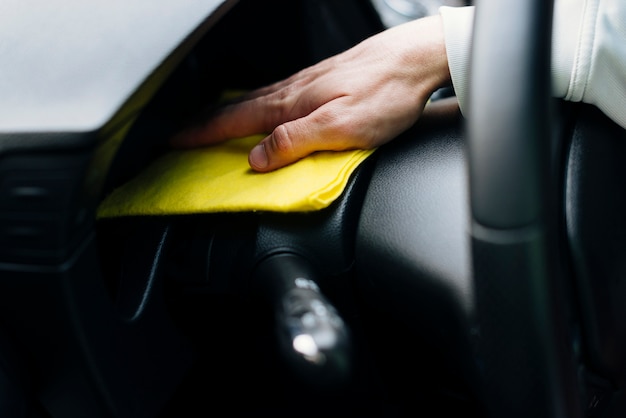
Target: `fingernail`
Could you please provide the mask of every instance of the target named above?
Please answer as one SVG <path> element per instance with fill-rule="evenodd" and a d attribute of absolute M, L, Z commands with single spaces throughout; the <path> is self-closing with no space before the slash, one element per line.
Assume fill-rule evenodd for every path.
<path fill-rule="evenodd" d="M 250 153 L 249 157 L 249 161 L 252 166 L 258 168 L 265 168 L 268 164 L 268 159 L 265 148 L 264 144 L 260 143 L 253 148 Z"/>

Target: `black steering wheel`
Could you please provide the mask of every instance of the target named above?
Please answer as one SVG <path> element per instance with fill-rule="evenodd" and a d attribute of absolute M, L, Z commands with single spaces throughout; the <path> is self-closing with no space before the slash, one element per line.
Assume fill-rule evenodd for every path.
<path fill-rule="evenodd" d="M 567 325 L 567 311 L 558 264 L 558 222 L 555 209 L 559 197 L 551 166 L 556 118 L 550 93 L 550 65 L 553 4 L 548 1 L 484 1 L 477 4 L 470 75 L 469 113 L 467 119 L 471 219 L 471 247 L 479 334 L 477 348 L 477 356 L 482 372 L 487 410 L 495 417 L 582 417 L 582 408 L 575 367 L 574 337 Z M 494 101 L 494 94 L 507 92 Z"/>

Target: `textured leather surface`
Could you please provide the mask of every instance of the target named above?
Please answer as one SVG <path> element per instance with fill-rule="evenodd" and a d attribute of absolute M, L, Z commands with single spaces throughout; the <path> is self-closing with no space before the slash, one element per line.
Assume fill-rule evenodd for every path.
<path fill-rule="evenodd" d="M 358 230 L 356 255 L 358 272 L 362 287 L 372 303 L 394 312 L 420 333 L 447 350 L 457 351 L 451 356 L 469 366 L 470 341 L 473 292 L 471 278 L 468 232 L 469 210 L 467 192 L 467 173 L 464 154 L 462 119 L 429 126 L 417 126 L 378 151 L 377 163 L 365 198 Z"/>
<path fill-rule="evenodd" d="M 624 298 L 626 290 L 626 191 L 624 184 L 626 177 L 626 166 L 623 159 L 626 154 L 626 132 L 592 106 L 581 106 L 580 112 L 569 151 L 565 193 L 568 237 L 577 281 L 583 316 L 585 339 L 594 368 L 603 373 L 609 373 L 614 380 L 623 379 L 625 366 L 623 353 L 626 348 L 626 305 Z"/>

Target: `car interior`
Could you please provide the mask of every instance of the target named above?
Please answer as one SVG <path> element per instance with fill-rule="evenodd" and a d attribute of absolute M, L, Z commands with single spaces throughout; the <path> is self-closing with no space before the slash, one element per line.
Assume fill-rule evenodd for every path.
<path fill-rule="evenodd" d="M 219 105 L 225 91 L 247 91 L 283 79 L 298 70 L 344 50 L 387 27 L 434 12 L 442 5 L 466 6 L 474 2 L 363 0 L 265 0 L 100 2 L 89 6 L 73 0 L 61 7 L 45 0 L 33 0 L 38 7 L 28 7 L 15 0 L 1 6 L 0 55 L 8 77 L 0 85 L 0 368 L 0 416 L 34 418 L 158 418 L 224 416 L 251 417 L 401 417 L 429 415 L 476 417 L 623 417 L 626 412 L 626 204 L 625 175 L 626 131 L 593 106 L 550 98 L 550 36 L 553 7 L 552 2 L 485 0 L 477 3 L 472 49 L 470 115 L 459 113 L 453 88 L 440 89 L 431 97 L 432 114 L 369 155 L 350 175 L 342 193 L 325 208 L 311 211 L 249 211 L 98 217 L 98 209 L 104 200 L 170 151 L 168 139 Z M 506 39 L 506 51 L 492 39 Z"/>

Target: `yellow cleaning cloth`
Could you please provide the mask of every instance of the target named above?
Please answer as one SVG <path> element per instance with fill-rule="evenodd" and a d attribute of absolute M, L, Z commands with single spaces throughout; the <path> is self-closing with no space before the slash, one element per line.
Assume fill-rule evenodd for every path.
<path fill-rule="evenodd" d="M 313 211 L 325 208 L 341 195 L 351 174 L 375 150 L 359 150 L 336 152 L 326 151 L 313 154 L 291 165 L 269 173 L 257 173 L 250 169 L 247 158 L 249 152 L 264 136 L 258 135 L 227 141 L 217 145 L 189 150 L 178 150 L 170 152 L 151 164 L 135 178 L 112 192 L 100 205 L 97 216 L 101 218 L 140 215 L 165 215 L 252 211 L 301 212 Z"/>

